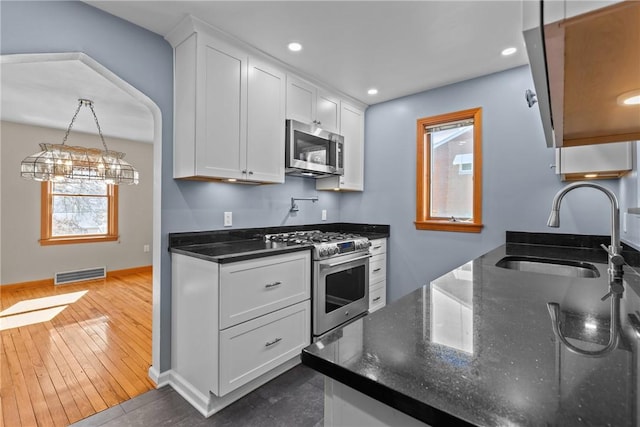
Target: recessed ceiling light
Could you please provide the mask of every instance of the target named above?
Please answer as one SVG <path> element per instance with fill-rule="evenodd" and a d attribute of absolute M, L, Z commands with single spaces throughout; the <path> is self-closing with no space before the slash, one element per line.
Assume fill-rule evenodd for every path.
<path fill-rule="evenodd" d="M 379 92 L 378 91 L 376 88 L 372 88 L 367 91 L 367 93 L 370 95 L 375 95 Z"/>
<path fill-rule="evenodd" d="M 635 90 L 624 93 L 617 97 L 617 103 L 620 105 L 627 106 L 636 105 L 640 105 L 640 89 Z"/>
<path fill-rule="evenodd" d="M 302 50 L 302 46 L 300 43 L 296 42 L 292 42 L 288 44 L 288 49 L 293 52 L 297 52 L 301 50 Z"/>
<path fill-rule="evenodd" d="M 514 47 L 509 47 L 502 50 L 501 54 L 504 56 L 509 56 L 515 53 L 518 50 Z"/>

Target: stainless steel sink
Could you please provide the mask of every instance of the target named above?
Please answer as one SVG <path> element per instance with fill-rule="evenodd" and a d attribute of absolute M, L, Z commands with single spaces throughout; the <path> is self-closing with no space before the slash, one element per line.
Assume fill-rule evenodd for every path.
<path fill-rule="evenodd" d="M 497 262 L 495 266 L 507 269 L 568 277 L 591 278 L 596 278 L 600 277 L 600 273 L 596 267 L 590 263 L 574 261 L 550 259 L 533 257 L 519 256 L 506 256 Z"/>

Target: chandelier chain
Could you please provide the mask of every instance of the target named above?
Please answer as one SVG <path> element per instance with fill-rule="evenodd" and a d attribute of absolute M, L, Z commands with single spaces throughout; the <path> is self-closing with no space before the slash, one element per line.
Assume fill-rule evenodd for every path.
<path fill-rule="evenodd" d="M 101 141 L 105 151 L 109 151 L 103 136 L 101 128 L 91 100 L 85 99 L 79 99 L 79 103 L 63 138 L 62 145 L 65 145 L 71 130 L 80 111 L 81 107 L 85 105 L 89 107 L 92 113 Z"/>
<path fill-rule="evenodd" d="M 77 107 L 70 123 L 63 138 L 62 145 L 65 145 L 71 130 L 74 124 L 81 107 L 82 107 L 84 101 L 80 100 L 79 101 L 78 107 Z"/>
<path fill-rule="evenodd" d="M 109 151 L 105 142 L 99 122 L 96 114 L 94 110 L 93 103 L 91 102 L 90 101 L 88 105 L 93 115 L 98 132 L 105 151 Z"/>

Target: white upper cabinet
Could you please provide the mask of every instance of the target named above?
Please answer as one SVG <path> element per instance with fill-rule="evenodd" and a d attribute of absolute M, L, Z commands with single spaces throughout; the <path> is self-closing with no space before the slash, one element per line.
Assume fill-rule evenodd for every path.
<path fill-rule="evenodd" d="M 322 190 L 364 191 L 364 111 L 343 101 L 340 110 L 340 119 L 341 127 L 339 132 L 344 138 L 344 151 L 343 155 L 344 169 L 344 175 L 340 176 L 333 176 L 316 180 L 316 189 Z"/>
<path fill-rule="evenodd" d="M 284 122 L 285 106 L 285 74 L 278 69 L 250 56 L 249 61 L 248 81 L 247 142 L 246 167 L 248 179 L 263 182 L 284 182 L 285 130 Z"/>
<path fill-rule="evenodd" d="M 284 183 L 284 140 L 285 74 L 277 68 L 250 55 L 246 50 L 216 36 L 214 30 L 206 24 L 192 17 L 188 17 L 166 37 L 174 47 L 174 97 L 175 103 L 174 178 L 195 179 L 230 180 L 277 183 Z"/>
<path fill-rule="evenodd" d="M 564 147 L 556 149 L 556 173 L 561 175 L 562 180 L 609 179 L 622 177 L 633 169 L 633 152 L 634 142 L 620 142 L 618 143 L 613 143 L 589 145 L 573 147 Z"/>
<path fill-rule="evenodd" d="M 286 115 L 287 119 L 291 119 L 310 124 L 315 124 L 325 130 L 330 132 L 339 133 L 340 127 L 340 99 L 308 82 L 291 75 L 287 75 Z"/>

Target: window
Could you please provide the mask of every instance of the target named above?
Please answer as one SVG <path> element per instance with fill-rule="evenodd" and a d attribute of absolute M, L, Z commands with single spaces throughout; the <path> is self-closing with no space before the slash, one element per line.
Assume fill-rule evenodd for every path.
<path fill-rule="evenodd" d="M 79 181 L 75 182 L 42 182 L 41 225 L 41 245 L 45 245 L 107 241 L 114 241 L 118 239 L 118 190 L 117 186 L 98 181 Z"/>
<path fill-rule="evenodd" d="M 417 229 L 463 232 L 480 232 L 483 226 L 481 216 L 482 201 L 481 194 L 482 187 L 481 134 L 481 107 L 432 117 L 422 118 L 417 121 L 417 137 L 416 218 L 415 225 Z"/>

